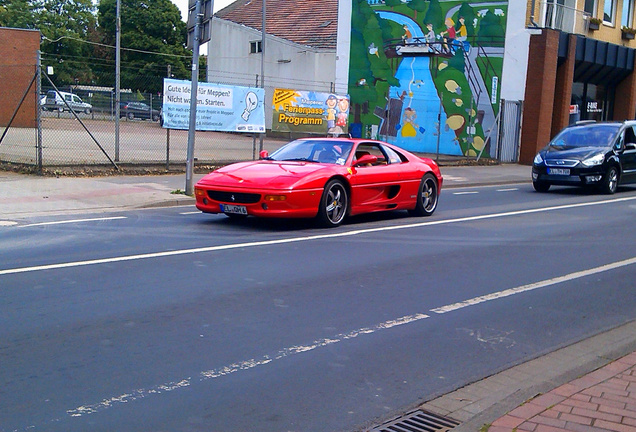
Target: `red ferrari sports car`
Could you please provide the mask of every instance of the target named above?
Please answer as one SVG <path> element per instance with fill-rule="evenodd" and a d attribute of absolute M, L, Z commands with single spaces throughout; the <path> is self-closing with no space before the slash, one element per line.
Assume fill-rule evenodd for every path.
<path fill-rule="evenodd" d="M 387 143 L 373 140 L 340 138 L 305 138 L 290 142 L 270 155 L 263 151 L 260 160 L 232 164 L 216 170 L 205 176 L 195 184 L 196 208 L 207 213 L 225 213 L 228 217 L 239 218 L 248 216 L 286 218 L 317 218 L 322 225 L 332 227 L 339 226 L 348 215 L 391 210 L 408 210 L 412 215 L 429 216 L 435 211 L 443 180 L 439 167 L 434 160 L 419 157 Z"/>

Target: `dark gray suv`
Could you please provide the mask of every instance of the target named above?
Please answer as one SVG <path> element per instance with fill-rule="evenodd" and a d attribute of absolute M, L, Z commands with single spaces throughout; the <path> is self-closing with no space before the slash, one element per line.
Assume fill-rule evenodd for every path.
<path fill-rule="evenodd" d="M 532 177 L 534 189 L 539 192 L 547 192 L 552 185 L 559 185 L 593 187 L 606 194 L 615 194 L 618 184 L 636 183 L 636 121 L 614 122 L 590 122 L 586 121 L 569 126 L 560 132 L 535 156 L 532 168 Z"/>

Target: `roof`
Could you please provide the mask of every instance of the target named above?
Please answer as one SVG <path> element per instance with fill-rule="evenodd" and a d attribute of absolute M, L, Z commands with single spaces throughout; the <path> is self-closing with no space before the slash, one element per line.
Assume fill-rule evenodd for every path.
<path fill-rule="evenodd" d="M 300 44 L 316 48 L 336 49 L 337 35 L 338 0 L 304 0 L 300 1 L 280 0 L 266 0 L 266 33 Z M 262 26 L 262 14 L 263 0 L 237 0 L 215 14 L 216 17 L 253 28 L 260 31 Z"/>

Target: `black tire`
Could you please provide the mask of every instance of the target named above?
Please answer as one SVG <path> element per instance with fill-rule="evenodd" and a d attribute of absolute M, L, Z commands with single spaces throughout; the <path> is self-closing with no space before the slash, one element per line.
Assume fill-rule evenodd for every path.
<path fill-rule="evenodd" d="M 433 214 L 438 204 L 439 192 L 438 183 L 436 178 L 432 173 L 428 173 L 423 176 L 419 186 L 416 204 L 414 210 L 409 210 L 409 214 L 413 216 L 429 216 Z"/>
<path fill-rule="evenodd" d="M 86 108 L 84 112 L 86 113 L 84 114 L 91 114 L 92 110 L 90 108 Z"/>
<path fill-rule="evenodd" d="M 539 192 L 544 193 L 549 191 L 551 185 L 548 183 L 537 181 L 533 181 L 533 186 L 535 190 L 535 191 Z"/>
<path fill-rule="evenodd" d="M 322 226 L 329 227 L 337 227 L 343 222 L 348 212 L 349 205 L 347 188 L 341 180 L 333 179 L 326 183 L 319 205 L 317 219 Z"/>
<path fill-rule="evenodd" d="M 160 120 L 160 116 L 157 114 L 153 114 L 152 119 L 152 120 L 156 122 Z"/>
<path fill-rule="evenodd" d="M 129 111 L 126 115 L 127 119 L 129 120 L 133 120 L 135 118 L 134 113 L 130 112 Z"/>
<path fill-rule="evenodd" d="M 64 107 L 61 106 L 56 109 L 61 113 L 65 112 L 64 111 Z"/>
<path fill-rule="evenodd" d="M 620 177 L 618 170 L 616 166 L 610 166 L 607 171 L 602 180 L 600 184 L 600 189 L 602 193 L 610 195 L 616 192 Z"/>

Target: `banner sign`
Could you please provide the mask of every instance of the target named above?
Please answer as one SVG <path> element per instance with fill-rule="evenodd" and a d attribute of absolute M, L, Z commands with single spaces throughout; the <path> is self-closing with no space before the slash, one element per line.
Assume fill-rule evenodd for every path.
<path fill-rule="evenodd" d="M 273 99 L 273 114 L 272 131 L 312 133 L 325 135 L 329 134 L 338 135 L 348 133 L 349 95 L 338 95 L 330 93 L 323 93 L 282 89 L 275 89 Z"/>
<path fill-rule="evenodd" d="M 264 98 L 264 89 L 207 83 L 198 83 L 198 88 L 196 122 L 196 130 L 211 131 L 265 133 Z M 191 81 L 164 79 L 163 111 L 163 127 L 171 129 L 189 129 Z"/>

